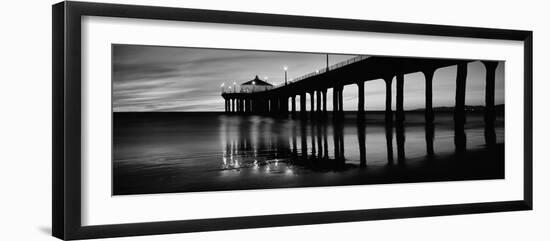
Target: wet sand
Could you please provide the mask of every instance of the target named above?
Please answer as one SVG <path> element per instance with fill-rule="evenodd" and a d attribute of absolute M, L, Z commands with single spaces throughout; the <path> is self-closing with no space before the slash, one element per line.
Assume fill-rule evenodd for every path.
<path fill-rule="evenodd" d="M 466 145 L 466 150 L 457 152 L 455 147 L 456 137 L 451 113 L 436 113 L 436 120 L 431 128 L 424 124 L 423 113 L 407 112 L 403 129 L 385 126 L 383 112 L 366 112 L 364 121 L 358 122 L 355 114 L 347 113 L 343 122 L 305 120 L 256 116 L 226 115 L 222 113 L 113 113 L 113 195 L 186 192 L 327 186 L 468 180 L 504 178 L 504 129 L 503 116 L 498 116 L 495 125 L 496 142 L 489 145 L 485 143 L 483 115 L 479 113 L 469 113 L 467 123 L 464 127 Z M 434 154 L 429 156 L 427 146 L 433 145 Z"/>

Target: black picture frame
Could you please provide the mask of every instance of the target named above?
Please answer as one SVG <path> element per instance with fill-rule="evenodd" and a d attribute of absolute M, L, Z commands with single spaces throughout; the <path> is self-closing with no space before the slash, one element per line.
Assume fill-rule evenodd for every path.
<path fill-rule="evenodd" d="M 253 13 L 128 5 L 80 2 L 61 2 L 52 6 L 52 17 L 53 31 L 52 35 L 53 123 L 52 130 L 53 134 L 52 167 L 53 180 L 52 211 L 52 235 L 61 239 L 80 239 L 159 234 L 268 227 L 389 219 L 525 210 L 531 210 L 533 202 L 532 181 L 532 60 L 533 47 L 531 31 L 512 30 L 451 26 L 375 21 Z M 81 20 L 82 16 L 94 16 L 219 23 L 303 28 L 422 35 L 522 41 L 524 45 L 524 191 L 523 199 L 496 202 L 470 203 L 451 205 L 417 206 L 413 207 L 373 209 L 275 215 L 154 222 L 122 224 L 91 226 L 82 226 L 81 221 L 81 69 Z"/>

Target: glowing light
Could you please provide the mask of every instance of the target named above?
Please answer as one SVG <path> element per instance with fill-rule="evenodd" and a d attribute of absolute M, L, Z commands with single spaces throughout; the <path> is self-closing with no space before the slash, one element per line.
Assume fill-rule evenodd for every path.
<path fill-rule="evenodd" d="M 255 85 L 255 81 L 253 81 L 252 84 Z"/>
<path fill-rule="evenodd" d="M 285 174 L 289 175 L 293 175 L 294 174 L 292 169 L 291 168 L 287 168 L 289 169 L 286 169 Z"/>
<path fill-rule="evenodd" d="M 287 71 L 288 70 L 287 66 L 284 66 L 284 70 Z"/>
<path fill-rule="evenodd" d="M 222 87 L 226 84 L 224 83 L 222 83 L 221 86 Z"/>

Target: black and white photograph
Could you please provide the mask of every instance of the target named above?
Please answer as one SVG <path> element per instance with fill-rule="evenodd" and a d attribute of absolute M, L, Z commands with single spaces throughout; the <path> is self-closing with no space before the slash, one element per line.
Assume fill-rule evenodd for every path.
<path fill-rule="evenodd" d="M 6 2 L 2 16 L 2 115 L 0 119 L 2 150 L 0 241 L 103 240 L 289 241 L 300 240 L 329 241 L 399 240 L 446 241 L 493 240 L 498 241 L 549 240 L 550 201 L 548 149 L 550 86 L 545 69 L 550 65 L 550 21 L 546 1 L 464 0 L 452 3 L 434 0 L 335 1 L 293 0 L 185 0 L 25 0 Z"/>
<path fill-rule="evenodd" d="M 203 48 L 180 46 L 161 46 L 112 44 L 112 195 L 125 195 L 284 188 L 292 188 L 502 179 L 505 173 L 505 123 L 504 119 L 505 99 L 504 79 L 505 61 L 470 59 L 443 59 L 407 56 L 378 56 L 374 55 Z"/>

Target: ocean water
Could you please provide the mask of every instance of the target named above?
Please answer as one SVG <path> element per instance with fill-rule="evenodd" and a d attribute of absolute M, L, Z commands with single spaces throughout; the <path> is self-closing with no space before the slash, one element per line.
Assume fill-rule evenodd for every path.
<path fill-rule="evenodd" d="M 306 119 L 282 117 L 229 115 L 221 113 L 113 113 L 113 195 L 233 190 L 375 184 L 442 181 L 451 181 L 504 178 L 504 115 L 497 116 L 494 129 L 489 129 L 489 133 L 494 133 L 497 140 L 487 142 L 485 136 L 486 130 L 482 113 L 468 113 L 466 125 L 456 130 L 451 112 L 436 113 L 433 126 L 425 126 L 424 113 L 408 112 L 403 126 L 387 126 L 384 121 L 384 113 L 368 111 L 360 122 L 355 113 L 346 113 L 342 121 L 334 121 L 329 115 L 326 119 L 319 117 Z M 465 150 L 456 146 L 465 143 Z"/>

